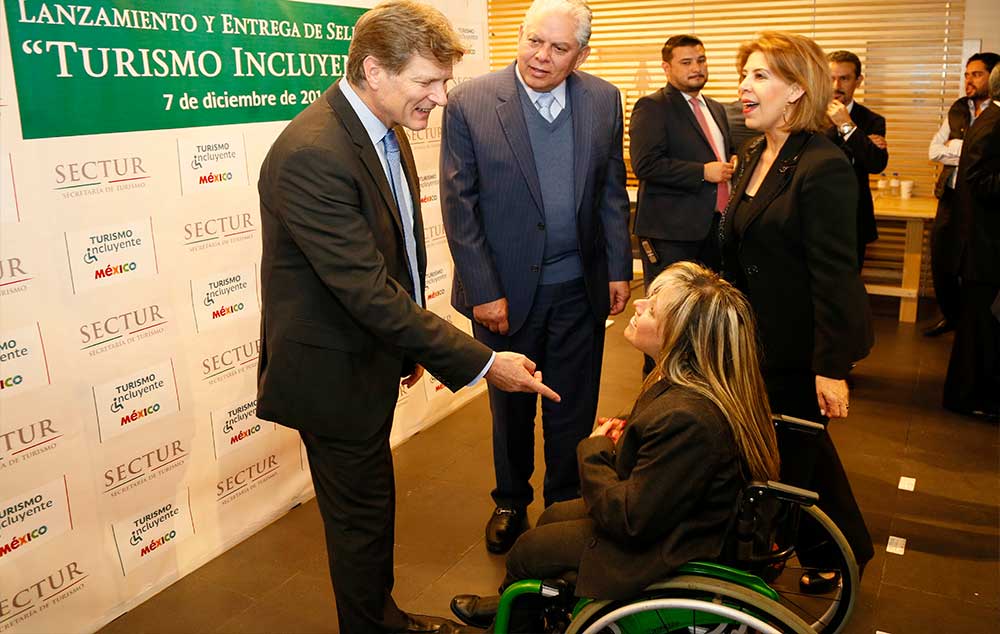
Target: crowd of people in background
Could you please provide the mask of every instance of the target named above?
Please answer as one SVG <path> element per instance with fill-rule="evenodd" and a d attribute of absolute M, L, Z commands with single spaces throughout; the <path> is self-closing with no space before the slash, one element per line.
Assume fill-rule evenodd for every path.
<path fill-rule="evenodd" d="M 393 601 L 394 477 L 388 441 L 399 382 L 414 385 L 426 368 L 452 390 L 487 380 L 493 428 L 494 509 L 485 526 L 486 549 L 509 555 L 507 583 L 527 576 L 573 572 L 583 595 L 625 595 L 693 558 L 718 556 L 743 483 L 774 477 L 817 492 L 863 568 L 875 551 L 833 441 L 823 432 L 809 460 L 779 453 L 769 415 L 778 412 L 821 423 L 850 415 L 849 372 L 874 346 L 869 302 L 860 276 L 866 245 L 878 237 L 869 177 L 887 168 L 887 120 L 853 98 L 864 79 L 861 58 L 850 50 L 826 53 L 809 37 L 765 32 L 738 50 L 738 101 L 724 105 L 702 94 L 709 77 L 708 52 L 698 36 L 672 35 L 661 49 L 666 86 L 636 101 L 630 117 L 630 162 L 639 183 L 634 233 L 640 246 L 645 298 L 637 300 L 625 336 L 645 356 L 644 381 L 629 419 L 595 423 L 607 317 L 627 309 L 632 269 L 621 94 L 613 84 L 580 70 L 589 54 L 592 12 L 584 0 L 534 0 L 519 29 L 516 57 L 508 67 L 445 89 L 464 47 L 447 19 L 425 3 L 397 0 L 377 5 L 357 22 L 345 76 L 287 126 L 264 161 L 259 182 L 262 223 L 262 339 L 257 416 L 297 429 L 305 445 L 324 525 L 341 632 L 467 632 L 489 624 L 497 602 L 471 595 L 456 597 L 451 609 L 467 624 L 402 612 Z M 929 335 L 957 328 L 944 406 L 968 414 L 997 417 L 1000 301 L 1000 69 L 993 53 L 980 53 L 966 64 L 967 97 L 956 101 L 931 145 L 930 157 L 943 163 L 934 236 L 934 280 L 944 320 Z M 473 338 L 424 309 L 425 251 L 416 166 L 403 129 L 424 130 L 435 107 L 443 107 L 439 199 L 455 268 L 451 302 L 473 322 Z M 528 527 L 538 393 L 544 442 L 544 512 L 536 528 Z M 803 592 L 824 592 L 840 581 L 823 547 L 807 548 L 811 560 L 799 583 Z M 801 523 L 799 544 L 818 539 L 808 522 Z"/>

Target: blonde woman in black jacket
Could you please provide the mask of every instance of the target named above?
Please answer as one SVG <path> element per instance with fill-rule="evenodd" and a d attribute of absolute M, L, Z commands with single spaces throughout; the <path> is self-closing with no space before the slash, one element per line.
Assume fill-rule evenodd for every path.
<path fill-rule="evenodd" d="M 739 89 L 747 126 L 763 135 L 744 146 L 722 227 L 723 268 L 725 276 L 746 294 L 755 312 L 760 331 L 764 379 L 773 412 L 821 422 L 848 416 L 850 395 L 846 379 L 853 363 L 867 355 L 872 343 L 869 303 L 857 269 L 856 201 L 857 187 L 854 171 L 842 151 L 821 132 L 828 124 L 826 111 L 832 92 L 826 56 L 812 40 L 798 35 L 770 32 L 742 46 L 737 64 L 746 73 Z M 830 436 L 822 433 L 812 455 L 803 460 L 801 452 L 783 457 L 782 481 L 819 492 L 821 506 L 845 534 L 861 569 L 873 554 L 871 539 Z M 802 563 L 819 568 L 835 568 L 834 552 L 811 547 L 813 538 L 807 525 L 798 545 Z M 839 581 L 835 574 L 811 571 L 800 580 L 805 591 L 825 592 Z"/>

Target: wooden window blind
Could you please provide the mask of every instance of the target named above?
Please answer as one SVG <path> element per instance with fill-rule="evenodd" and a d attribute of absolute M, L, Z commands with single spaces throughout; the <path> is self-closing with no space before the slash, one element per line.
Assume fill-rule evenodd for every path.
<path fill-rule="evenodd" d="M 841 48 L 853 51 L 862 59 L 865 81 L 854 98 L 886 117 L 890 158 L 886 173 L 898 172 L 901 178 L 915 180 L 915 196 L 931 196 L 937 166 L 926 159 L 929 142 L 958 93 L 964 66 L 962 51 L 964 1 L 918 0 L 769 0 L 736 2 L 719 0 L 594 0 L 589 3 L 594 13 L 591 55 L 582 69 L 616 84 L 623 94 L 626 120 L 625 152 L 628 157 L 628 120 L 633 102 L 665 84 L 659 51 L 668 36 L 681 33 L 693 33 L 705 43 L 711 75 L 703 93 L 724 103 L 736 100 L 737 80 L 735 57 L 739 45 L 763 30 L 785 30 L 812 37 L 827 53 Z M 517 31 L 530 0 L 489 0 L 490 62 L 494 70 L 508 65 L 515 58 Z M 637 185 L 630 169 L 629 185 Z"/>

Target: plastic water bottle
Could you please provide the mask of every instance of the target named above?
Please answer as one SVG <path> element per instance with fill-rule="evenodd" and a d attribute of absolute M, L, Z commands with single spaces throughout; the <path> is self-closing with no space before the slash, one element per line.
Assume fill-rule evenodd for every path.
<path fill-rule="evenodd" d="M 889 184 L 888 179 L 883 171 L 877 181 L 877 197 L 882 198 L 886 196 Z"/>
<path fill-rule="evenodd" d="M 898 172 L 893 172 L 892 177 L 889 182 L 889 192 L 890 196 L 895 197 L 899 197 L 900 182 Z"/>

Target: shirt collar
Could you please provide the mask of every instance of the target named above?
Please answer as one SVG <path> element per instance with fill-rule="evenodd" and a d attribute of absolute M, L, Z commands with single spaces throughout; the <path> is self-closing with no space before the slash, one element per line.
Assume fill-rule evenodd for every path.
<path fill-rule="evenodd" d="M 983 114 L 983 110 L 986 110 L 986 106 L 991 105 L 988 99 L 982 103 L 984 107 L 980 108 L 976 106 L 976 100 L 971 97 L 968 97 L 969 105 L 969 114 L 974 121 L 979 115 Z"/>
<path fill-rule="evenodd" d="M 554 98 L 555 103 L 559 105 L 561 108 L 565 108 L 566 100 L 566 85 L 567 81 L 564 80 L 549 92 Z M 530 88 L 524 81 L 515 62 L 515 74 L 518 81 L 526 93 L 530 101 L 534 104 L 541 93 Z"/>
<path fill-rule="evenodd" d="M 387 134 L 388 129 L 378 118 L 363 101 L 350 84 L 346 78 L 340 80 L 337 84 L 343 94 L 360 120 L 375 147 L 379 148 L 383 138 Z"/>
<path fill-rule="evenodd" d="M 847 104 L 846 108 L 849 113 L 852 113 L 853 107 L 855 103 L 855 102 L 852 98 L 851 103 Z"/>
<path fill-rule="evenodd" d="M 684 97 L 689 105 L 692 100 L 697 99 L 701 106 L 707 108 L 707 105 L 700 91 L 697 96 L 692 97 L 692 96 L 685 92 L 681 91 L 681 93 Z"/>

